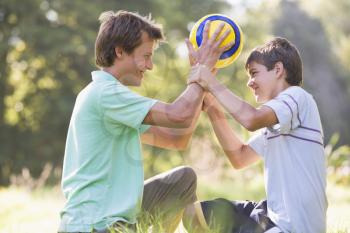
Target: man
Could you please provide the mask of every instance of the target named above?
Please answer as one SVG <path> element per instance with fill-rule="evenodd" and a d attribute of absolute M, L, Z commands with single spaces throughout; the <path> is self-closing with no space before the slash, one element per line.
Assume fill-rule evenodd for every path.
<path fill-rule="evenodd" d="M 143 142 L 163 148 L 184 149 L 190 140 L 194 126 L 200 112 L 203 95 L 203 90 L 197 83 L 189 84 L 185 91 L 171 104 L 141 96 L 131 91 L 127 86 L 140 86 L 145 72 L 153 68 L 152 57 L 157 42 L 163 39 L 161 28 L 149 19 L 136 14 L 124 11 L 118 12 L 106 12 L 100 15 L 101 24 L 95 45 L 96 63 L 102 70 L 92 72 L 92 81 L 79 94 L 76 101 L 70 123 L 67 138 L 63 169 L 62 188 L 67 202 L 61 214 L 60 232 L 87 232 L 96 231 L 107 232 L 112 228 L 116 229 L 125 228 L 134 229 L 141 211 L 152 217 L 159 216 L 163 228 L 162 232 L 173 232 L 181 218 L 185 205 L 196 201 L 196 176 L 192 169 L 187 167 L 180 167 L 147 180 L 144 185 L 140 135 Z M 192 67 L 189 77 L 202 75 L 198 68 L 202 65 L 212 68 L 222 52 L 230 46 L 219 47 L 220 43 L 224 40 L 228 32 L 217 38 L 223 27 L 223 25 L 216 30 L 212 39 L 205 40 L 197 52 L 191 50 L 191 57 L 200 57 L 198 64 Z M 205 30 L 205 36 L 208 37 L 208 24 Z"/>

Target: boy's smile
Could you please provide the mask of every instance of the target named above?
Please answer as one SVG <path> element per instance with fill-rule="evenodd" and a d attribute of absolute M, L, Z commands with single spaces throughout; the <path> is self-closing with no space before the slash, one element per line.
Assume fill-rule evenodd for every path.
<path fill-rule="evenodd" d="M 279 92 L 284 89 L 285 80 L 281 75 L 281 71 L 277 71 L 275 66 L 272 70 L 267 70 L 266 66 L 253 61 L 248 65 L 247 69 L 249 77 L 247 84 L 248 87 L 253 91 L 255 98 L 258 103 L 263 103 L 268 101 L 278 95 Z M 283 65 L 282 68 L 283 70 Z"/>

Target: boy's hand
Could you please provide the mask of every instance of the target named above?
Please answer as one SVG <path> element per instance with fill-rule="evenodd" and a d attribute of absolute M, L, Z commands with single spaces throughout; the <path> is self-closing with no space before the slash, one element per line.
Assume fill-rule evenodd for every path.
<path fill-rule="evenodd" d="M 194 48 L 190 41 L 186 38 L 186 43 L 189 53 L 189 58 L 191 66 L 193 66 L 198 63 L 206 66 L 210 69 L 213 69 L 217 61 L 223 52 L 233 46 L 234 42 L 227 44 L 226 46 L 220 47 L 220 45 L 226 38 L 229 34 L 229 30 L 225 31 L 223 35 L 219 37 L 220 34 L 224 26 L 224 23 L 220 24 L 220 25 L 215 31 L 211 37 L 209 38 L 210 21 L 207 21 L 205 25 L 203 35 L 203 39 L 201 45 L 196 52 Z"/>

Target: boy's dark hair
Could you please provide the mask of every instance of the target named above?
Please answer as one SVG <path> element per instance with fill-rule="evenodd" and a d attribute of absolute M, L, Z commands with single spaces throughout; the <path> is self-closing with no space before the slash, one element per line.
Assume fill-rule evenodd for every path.
<path fill-rule="evenodd" d="M 97 66 L 102 67 L 111 67 L 116 57 L 115 51 L 115 47 L 120 47 L 128 54 L 132 53 L 134 49 L 142 43 L 141 37 L 143 32 L 146 32 L 150 38 L 156 41 L 159 41 L 164 39 L 161 26 L 152 22 L 151 16 L 145 17 L 138 15 L 140 14 L 124 11 L 115 12 L 111 11 L 101 13 L 99 19 L 101 23 L 95 44 L 95 61 Z"/>
<path fill-rule="evenodd" d="M 302 63 L 300 55 L 297 48 L 290 42 L 284 38 L 277 37 L 263 45 L 254 49 L 250 54 L 246 62 L 245 66 L 246 70 L 251 62 L 256 62 L 267 67 L 267 70 L 271 70 L 277 62 L 282 62 L 287 74 L 286 79 L 287 83 L 293 86 L 301 86 L 303 81 L 302 72 Z"/>

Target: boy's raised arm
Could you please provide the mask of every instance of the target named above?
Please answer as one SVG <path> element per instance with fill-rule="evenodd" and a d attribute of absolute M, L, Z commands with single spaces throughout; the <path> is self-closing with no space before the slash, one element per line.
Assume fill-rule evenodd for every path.
<path fill-rule="evenodd" d="M 195 82 L 199 84 L 206 90 L 212 93 L 221 104 L 233 117 L 236 120 L 248 130 L 250 131 L 254 131 L 261 128 L 271 126 L 278 123 L 278 120 L 274 112 L 271 108 L 264 106 L 256 108 L 246 102 L 237 96 L 226 87 L 219 82 L 212 73 L 208 72 L 209 68 L 205 66 L 201 66 L 199 71 L 202 75 L 194 76 L 190 77 L 189 82 L 191 83 Z"/>
<path fill-rule="evenodd" d="M 210 119 L 213 128 L 217 138 L 221 146 L 233 167 L 237 169 L 243 168 L 259 160 L 260 156 L 248 145 L 244 144 L 236 135 L 231 128 L 220 105 L 215 98 L 215 97 L 208 93 L 205 95 L 203 105 L 204 110 L 206 111 Z"/>

